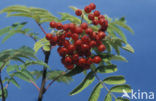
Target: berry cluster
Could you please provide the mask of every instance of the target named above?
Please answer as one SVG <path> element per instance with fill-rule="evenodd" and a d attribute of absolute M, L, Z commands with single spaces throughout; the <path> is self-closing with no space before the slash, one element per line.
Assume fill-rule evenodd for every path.
<path fill-rule="evenodd" d="M 59 45 L 58 52 L 62 58 L 61 60 L 64 65 L 67 69 L 73 69 L 75 64 L 81 68 L 85 69 L 89 69 L 91 64 L 95 63 L 96 64 L 100 63 L 102 59 L 101 58 L 100 56 L 94 55 L 93 56 L 91 50 L 95 50 L 93 49 L 97 47 L 98 51 L 103 52 L 106 48 L 102 41 L 105 37 L 106 36 L 105 32 L 108 26 L 108 22 L 103 15 L 101 15 L 99 11 L 95 10 L 92 14 L 92 12 L 96 7 L 97 6 L 93 3 L 89 4 L 91 5 L 85 7 L 84 10 L 88 15 L 88 19 L 91 20 L 93 25 L 98 25 L 98 23 L 101 27 L 98 32 L 93 31 L 93 29 L 89 27 L 89 25 L 85 22 L 78 25 L 71 23 L 67 24 L 57 23 L 53 21 L 49 23 L 51 28 L 56 28 L 57 30 L 61 30 L 62 34 L 56 35 L 55 36 L 51 34 L 50 33 L 46 34 L 46 39 L 49 40 L 52 46 Z M 83 12 L 79 9 L 78 8 L 75 12 L 76 15 L 79 16 L 83 16 Z"/>

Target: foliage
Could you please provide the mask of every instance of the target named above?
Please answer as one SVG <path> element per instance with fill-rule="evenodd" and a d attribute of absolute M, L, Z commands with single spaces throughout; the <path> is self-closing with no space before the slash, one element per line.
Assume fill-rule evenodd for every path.
<path fill-rule="evenodd" d="M 72 77 L 85 71 L 86 75 L 84 79 L 74 90 L 70 92 L 70 95 L 74 95 L 79 93 L 86 89 L 90 84 L 92 84 L 96 77 L 99 73 L 104 75 L 111 74 L 117 71 L 118 69 L 116 65 L 112 63 L 112 59 L 113 60 L 128 62 L 126 58 L 120 55 L 120 49 L 126 50 L 127 52 L 134 53 L 134 49 L 132 47 L 128 42 L 125 33 L 121 29 L 125 29 L 130 32 L 134 33 L 132 29 L 128 26 L 124 17 L 114 19 L 109 17 L 110 16 L 105 15 L 106 19 L 108 20 L 109 24 L 107 31 L 107 36 L 102 42 L 106 47 L 107 51 L 103 53 L 99 53 L 95 48 L 95 53 L 99 55 L 102 59 L 102 62 L 98 65 L 92 65 L 91 70 L 87 72 L 77 66 L 73 69 L 67 72 L 60 70 L 51 70 L 49 66 L 45 62 L 41 61 L 36 58 L 35 53 L 37 53 L 39 49 L 42 49 L 45 54 L 45 51 L 49 52 L 51 49 L 50 43 L 44 38 L 39 39 L 37 34 L 31 33 L 29 28 L 24 28 L 27 22 L 17 23 L 7 27 L 0 29 L 0 38 L 3 34 L 5 36 L 2 41 L 3 43 L 12 36 L 18 33 L 20 33 L 33 38 L 36 42 L 34 45 L 34 51 L 30 48 L 25 46 L 18 49 L 11 49 L 5 50 L 0 52 L 0 59 L 1 69 L 4 69 L 6 67 L 7 72 L 9 76 L 4 79 L 3 82 L 8 84 L 11 83 L 15 85 L 18 89 L 20 86 L 16 80 L 16 77 L 28 82 L 33 83 L 41 77 L 42 77 L 43 71 L 37 70 L 29 71 L 28 66 L 39 65 L 43 66 L 44 68 L 48 69 L 46 76 L 46 80 L 68 83 L 72 81 Z M 38 8 L 16 5 L 14 6 L 10 6 L 0 11 L 0 13 L 7 13 L 7 17 L 16 16 L 28 17 L 33 19 L 40 25 L 45 22 L 55 21 L 58 22 L 64 22 L 68 21 L 79 25 L 82 20 L 68 13 L 58 13 L 62 16 L 60 19 L 51 14 L 50 12 L 44 9 Z M 128 93 L 131 92 L 131 88 L 126 83 L 125 77 L 120 75 L 118 76 L 110 76 L 105 78 L 97 83 L 94 88 L 89 98 L 89 101 L 98 101 L 102 88 L 106 88 L 108 92 L 103 101 L 112 101 L 113 96 L 116 101 L 127 101 L 129 100 L 119 97 L 114 97 L 114 93 L 123 93 L 123 90 L 127 91 Z M 86 13 L 83 10 L 83 20 L 88 23 L 91 28 L 95 31 L 99 30 L 99 26 L 91 26 L 91 22 L 88 18 Z M 12 65 L 9 61 L 15 61 L 22 63 L 19 65 Z M 74 11 L 78 9 L 72 5 L 70 8 Z M 7 96 L 7 90 L 6 86 L 4 90 L 5 92 L 5 96 Z M 108 85 L 112 88 L 108 89 L 106 85 Z M 0 89 L 0 98 L 2 91 Z"/>

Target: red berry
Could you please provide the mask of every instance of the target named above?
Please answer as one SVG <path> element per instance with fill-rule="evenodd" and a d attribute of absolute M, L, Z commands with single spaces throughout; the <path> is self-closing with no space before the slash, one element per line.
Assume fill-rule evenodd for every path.
<path fill-rule="evenodd" d="M 105 19 L 101 19 L 100 18 L 99 23 L 101 26 L 104 25 L 105 21 Z"/>
<path fill-rule="evenodd" d="M 104 32 L 100 31 L 98 34 L 99 38 L 101 39 L 105 38 L 106 34 Z"/>
<path fill-rule="evenodd" d="M 57 36 L 53 36 L 51 40 L 52 41 L 57 42 L 58 38 Z"/>
<path fill-rule="evenodd" d="M 70 45 L 70 44 L 69 40 L 64 40 L 63 42 L 63 46 L 65 46 L 66 47 Z"/>
<path fill-rule="evenodd" d="M 90 34 L 94 31 L 90 28 L 87 28 L 85 31 L 86 34 Z"/>
<path fill-rule="evenodd" d="M 99 17 L 98 15 L 98 20 L 103 19 L 105 19 L 105 16 L 104 15 L 100 15 Z"/>
<path fill-rule="evenodd" d="M 60 57 L 61 56 L 65 56 L 68 52 L 67 48 L 63 47 L 59 50 Z"/>
<path fill-rule="evenodd" d="M 65 67 L 69 70 L 73 69 L 74 68 L 74 64 L 69 64 L 71 65 L 65 65 Z"/>
<path fill-rule="evenodd" d="M 102 57 L 96 56 L 93 58 L 93 62 L 97 64 L 101 62 L 102 59 L 100 58 Z"/>
<path fill-rule="evenodd" d="M 72 35 L 72 39 L 76 41 L 77 39 L 78 41 L 79 35 L 77 33 L 73 33 Z"/>
<path fill-rule="evenodd" d="M 98 46 L 98 50 L 101 52 L 105 50 L 106 49 L 105 45 L 102 44 Z"/>
<path fill-rule="evenodd" d="M 83 32 L 82 28 L 80 27 L 76 27 L 75 30 L 75 32 L 79 34 Z"/>
<path fill-rule="evenodd" d="M 94 32 L 89 35 L 91 39 L 95 40 L 96 36 L 96 32 Z"/>
<path fill-rule="evenodd" d="M 87 61 L 87 64 L 91 65 L 93 60 L 90 56 Z"/>
<path fill-rule="evenodd" d="M 88 28 L 88 24 L 87 23 L 83 23 L 80 25 L 82 29 L 84 29 Z"/>
<path fill-rule="evenodd" d="M 82 51 L 88 51 L 89 49 L 89 45 L 85 44 L 82 44 L 81 47 Z"/>
<path fill-rule="evenodd" d="M 82 11 L 79 9 L 78 8 L 75 12 L 75 13 L 77 16 L 81 16 L 82 15 Z"/>
<path fill-rule="evenodd" d="M 69 25 L 70 30 L 73 31 L 75 30 L 75 24 L 71 23 Z"/>
<path fill-rule="evenodd" d="M 94 14 L 89 14 L 88 17 L 89 20 L 94 20 Z"/>
<path fill-rule="evenodd" d="M 100 13 L 97 9 L 95 12 L 94 10 L 94 16 L 98 17 L 99 15 L 100 17 Z"/>
<path fill-rule="evenodd" d="M 95 25 L 99 25 L 97 24 L 99 23 L 97 19 L 95 19 L 91 22 Z"/>
<path fill-rule="evenodd" d="M 89 43 L 90 40 L 88 36 L 84 35 L 81 39 L 83 43 Z"/>
<path fill-rule="evenodd" d="M 89 5 L 91 9 L 92 10 L 93 10 L 97 7 L 96 6 L 94 3 L 90 3 L 90 5 Z"/>
<path fill-rule="evenodd" d="M 56 29 L 59 30 L 61 30 L 63 27 L 62 23 L 57 23 Z"/>
<path fill-rule="evenodd" d="M 75 51 L 75 46 L 72 44 L 71 43 L 68 47 L 68 49 L 69 53 L 73 53 L 74 49 Z"/>
<path fill-rule="evenodd" d="M 80 58 L 79 60 L 79 64 L 82 65 L 86 63 L 86 59 L 84 58 Z"/>
<path fill-rule="evenodd" d="M 86 6 L 84 9 L 84 10 L 86 13 L 90 13 L 91 11 L 91 7 L 90 6 Z"/>
<path fill-rule="evenodd" d="M 95 40 L 97 40 L 97 41 L 101 39 L 98 37 L 100 36 L 96 35 Z"/>
<path fill-rule="evenodd" d="M 73 58 L 72 56 L 73 61 L 77 62 L 79 58 L 79 55 L 77 53 L 73 55 Z"/>
<path fill-rule="evenodd" d="M 51 33 L 47 33 L 46 35 L 46 39 L 49 40 L 53 39 L 52 38 L 52 34 Z"/>
<path fill-rule="evenodd" d="M 80 40 L 76 40 L 78 41 L 75 41 L 74 45 L 77 47 L 81 45 L 82 43 L 82 41 Z"/>
<path fill-rule="evenodd" d="M 63 28 L 66 32 L 69 28 L 69 24 L 64 24 L 63 27 Z"/>
<path fill-rule="evenodd" d="M 109 21 L 105 20 L 104 25 L 107 29 L 108 26 L 108 22 Z"/>
<path fill-rule="evenodd" d="M 56 22 L 52 21 L 50 23 L 50 27 L 52 28 L 56 28 Z"/>
<path fill-rule="evenodd" d="M 90 40 L 89 46 L 91 47 L 95 47 L 96 45 L 96 41 L 92 40 L 91 42 Z"/>
<path fill-rule="evenodd" d="M 65 56 L 65 63 L 67 64 L 71 64 L 72 62 L 72 61 L 71 57 L 67 56 L 66 58 Z"/>
<path fill-rule="evenodd" d="M 69 30 L 68 32 L 65 33 L 65 37 L 66 37 L 70 38 L 72 34 Z"/>

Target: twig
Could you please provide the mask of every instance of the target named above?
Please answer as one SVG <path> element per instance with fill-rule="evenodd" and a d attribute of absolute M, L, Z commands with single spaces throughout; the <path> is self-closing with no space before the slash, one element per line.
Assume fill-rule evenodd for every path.
<path fill-rule="evenodd" d="M 29 81 L 36 87 L 39 92 L 40 90 L 40 89 L 36 83 L 35 83 L 31 80 Z"/>
<path fill-rule="evenodd" d="M 5 95 L 4 92 L 5 94 L 3 84 L 2 82 L 1 71 L 0 72 L 0 82 L 2 93 L 2 101 L 5 101 Z"/>
<path fill-rule="evenodd" d="M 40 24 L 37 22 L 36 22 L 42 31 L 45 35 L 47 34 L 44 29 L 41 25 L 42 24 Z"/>
<path fill-rule="evenodd" d="M 104 83 L 98 76 L 95 72 L 95 76 L 100 83 L 102 84 L 103 88 L 104 88 L 116 99 L 118 98 L 112 93 L 110 91 Z"/>

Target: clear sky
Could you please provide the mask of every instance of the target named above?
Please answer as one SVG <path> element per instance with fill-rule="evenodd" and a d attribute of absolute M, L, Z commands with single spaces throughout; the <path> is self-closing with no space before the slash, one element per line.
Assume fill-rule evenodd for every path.
<path fill-rule="evenodd" d="M 156 75 L 155 70 L 156 72 L 156 54 L 153 52 L 156 52 L 156 0 L 0 0 L 0 10 L 8 6 L 17 4 L 29 6 L 39 7 L 47 9 L 55 15 L 58 16 L 57 12 L 66 12 L 74 14 L 67 6 L 73 5 L 79 8 L 83 8 L 84 6 L 89 4 L 90 2 L 94 2 L 99 10 L 103 13 L 107 14 L 112 17 L 118 17 L 125 16 L 128 24 L 134 29 L 136 35 L 132 35 L 127 31 L 128 42 L 133 46 L 135 50 L 135 54 L 131 54 L 124 51 L 123 50 L 122 55 L 126 57 L 129 61 L 128 63 L 118 62 L 114 62 L 118 65 L 119 71 L 112 75 L 124 75 L 126 79 L 128 84 L 130 84 L 133 89 L 138 90 L 149 92 L 152 91 L 156 93 L 156 81 L 155 79 Z M 75 80 L 69 84 L 58 83 L 54 83 L 47 92 L 44 97 L 44 101 L 87 101 L 88 97 L 89 97 L 90 93 L 97 81 L 96 81 L 90 86 L 81 93 L 77 95 L 73 96 L 69 96 L 69 92 L 79 84 L 84 77 L 84 75 L 79 75 L 74 77 Z M 37 90 L 33 86 L 33 85 L 23 81 L 20 81 L 21 88 L 19 89 L 15 87 L 15 86 L 11 84 L 8 89 L 9 93 L 7 101 L 36 101 L 38 94 Z M 21 35 L 16 35 L 9 39 L 4 45 L 0 44 L 0 50 L 4 49 L 13 48 L 17 48 L 23 45 L 27 45 L 33 47 L 34 42 Z M 6 18 L 4 13 L 0 17 L 0 28 L 7 26 L 15 22 L 25 21 L 29 21 L 28 27 L 32 28 L 36 31 L 40 32 L 40 29 L 38 27 L 31 19 L 25 18 L 14 17 L 10 18 Z M 50 64 L 53 68 L 60 69 L 64 69 L 60 62 L 60 58 L 56 52 L 55 48 L 52 55 L 50 59 Z M 106 92 L 103 88 L 99 101 L 103 101 Z M 42 25 L 46 28 L 48 28 L 47 24 Z M 105 75 L 100 75 L 101 78 L 104 78 Z M 139 101 L 147 101 L 145 100 L 136 100 Z M 146 100 L 149 101 L 156 101 L 154 100 Z M 40 56 L 40 54 L 37 55 Z"/>

